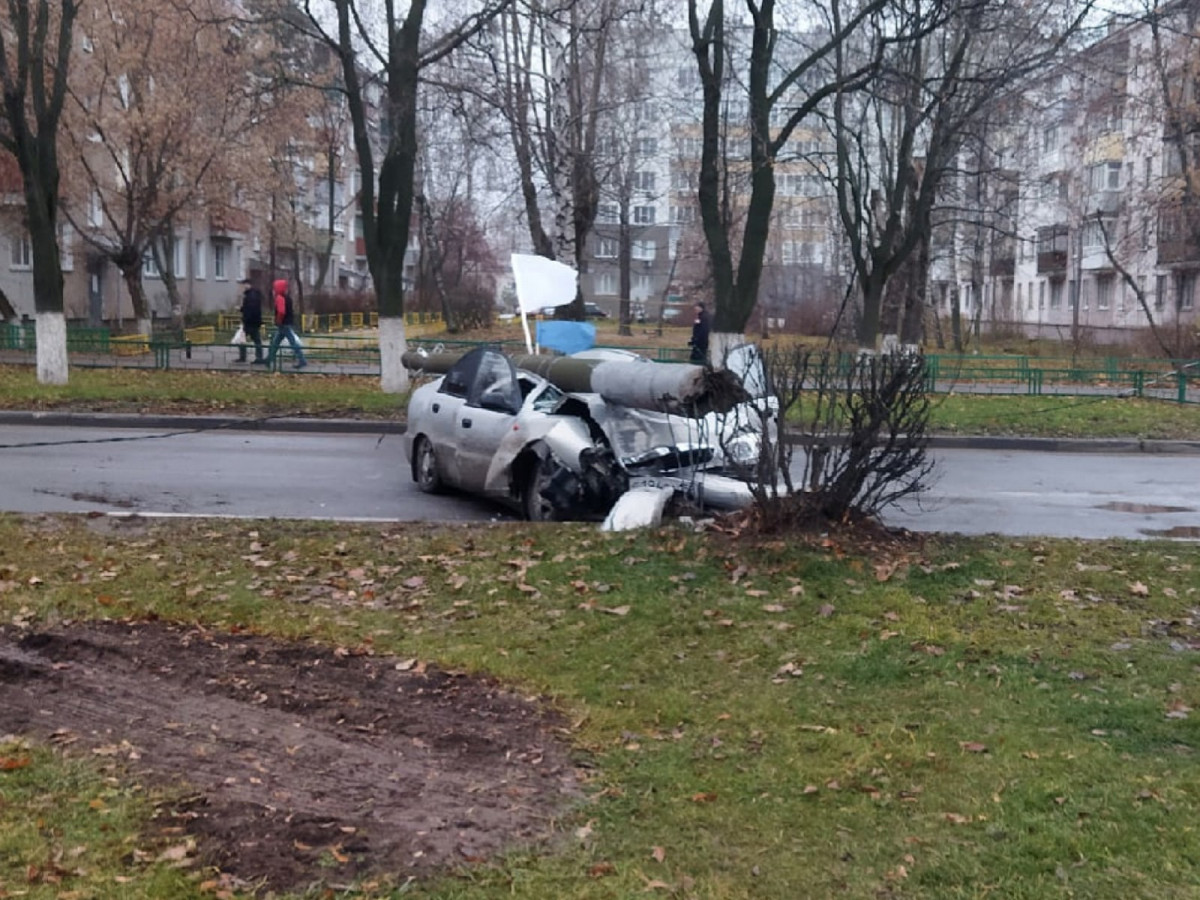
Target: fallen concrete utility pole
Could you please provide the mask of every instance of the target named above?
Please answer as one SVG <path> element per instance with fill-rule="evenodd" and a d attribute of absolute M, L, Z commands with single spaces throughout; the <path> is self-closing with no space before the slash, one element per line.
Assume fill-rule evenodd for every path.
<path fill-rule="evenodd" d="M 606 401 L 630 407 L 693 417 L 704 416 L 710 412 L 725 413 L 750 398 L 737 375 L 727 370 L 712 370 L 698 365 L 654 362 L 646 360 L 592 360 L 540 355 L 515 355 L 510 357 L 514 366 L 541 376 L 561 390 L 571 393 L 597 393 Z M 436 375 L 445 374 L 465 353 L 442 353 L 425 355 L 410 350 L 401 357 L 407 369 Z"/>

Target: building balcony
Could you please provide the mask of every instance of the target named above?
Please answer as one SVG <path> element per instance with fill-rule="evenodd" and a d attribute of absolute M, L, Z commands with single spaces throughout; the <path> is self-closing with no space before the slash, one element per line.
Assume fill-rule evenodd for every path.
<path fill-rule="evenodd" d="M 229 237 L 248 234 L 251 227 L 251 217 L 248 212 L 228 206 L 211 206 L 209 210 L 209 224 L 210 234 L 215 237 Z"/>
<path fill-rule="evenodd" d="M 1171 204 L 1163 207 L 1159 212 L 1157 251 L 1157 261 L 1159 265 L 1181 266 L 1200 263 L 1200 211 L 1191 209 L 1182 204 Z"/>
<path fill-rule="evenodd" d="M 989 263 L 989 275 L 995 277 L 1005 277 L 1010 278 L 1014 276 L 1015 270 L 1015 256 L 1010 252 L 1005 252 L 1004 254 L 992 256 Z"/>
<path fill-rule="evenodd" d="M 1064 223 L 1037 229 L 1037 274 L 1042 275 L 1051 275 L 1065 273 L 1068 259 L 1068 228 Z"/>
<path fill-rule="evenodd" d="M 1157 247 L 1157 261 L 1159 265 L 1181 266 L 1192 264 L 1200 264 L 1200 241 L 1197 237 L 1189 238 L 1181 236 L 1177 237 L 1168 237 L 1164 236 L 1159 239 Z"/>
<path fill-rule="evenodd" d="M 1065 249 L 1041 252 L 1037 253 L 1037 271 L 1039 275 L 1049 275 L 1066 273 L 1067 265 L 1067 253 Z"/>

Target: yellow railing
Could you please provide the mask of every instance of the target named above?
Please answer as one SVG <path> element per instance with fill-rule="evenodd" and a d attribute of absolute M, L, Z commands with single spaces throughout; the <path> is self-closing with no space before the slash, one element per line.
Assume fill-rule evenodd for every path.
<path fill-rule="evenodd" d="M 115 356 L 129 356 L 150 353 L 150 339 L 144 334 L 129 335 L 113 336 L 110 341 L 111 351 Z"/>
<path fill-rule="evenodd" d="M 184 334 L 185 341 L 195 344 L 210 344 L 215 342 L 216 338 L 216 328 L 213 326 L 198 326 L 185 329 Z"/>
<path fill-rule="evenodd" d="M 373 329 L 378 327 L 378 311 L 357 311 L 342 313 L 320 314 L 307 313 L 300 316 L 300 330 L 305 333 L 330 333 L 351 330 Z M 420 335 L 440 333 L 445 327 L 441 313 L 429 312 L 409 312 L 405 314 L 406 334 L 420 336 Z M 234 332 L 241 323 L 240 313 L 223 312 L 218 314 L 215 332 Z M 263 326 L 269 329 L 273 324 L 273 317 L 267 314 Z M 204 343 L 204 339 L 189 338 L 195 343 Z"/>

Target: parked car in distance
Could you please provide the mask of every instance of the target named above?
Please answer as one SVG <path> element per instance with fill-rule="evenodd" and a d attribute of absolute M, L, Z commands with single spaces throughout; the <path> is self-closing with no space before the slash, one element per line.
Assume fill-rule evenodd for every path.
<path fill-rule="evenodd" d="M 604 319 L 609 317 L 609 314 L 593 302 L 584 302 L 584 312 L 585 318 L 592 319 Z M 540 315 L 545 318 L 550 318 L 555 317 L 558 307 L 543 307 L 540 311 Z"/>

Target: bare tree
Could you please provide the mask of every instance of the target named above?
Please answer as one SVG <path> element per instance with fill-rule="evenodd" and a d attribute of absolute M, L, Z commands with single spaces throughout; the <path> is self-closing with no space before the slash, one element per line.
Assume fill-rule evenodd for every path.
<path fill-rule="evenodd" d="M 703 90 L 702 152 L 698 190 L 699 208 L 710 259 L 715 305 L 711 358 L 722 360 L 726 346 L 738 342 L 757 301 L 776 190 L 775 161 L 784 151 L 796 130 L 837 92 L 850 92 L 862 86 L 874 71 L 878 60 L 867 57 L 858 66 L 832 67 L 833 54 L 845 43 L 854 39 L 888 5 L 889 0 L 849 3 L 839 0 L 804 8 L 809 20 L 824 22 L 819 28 L 797 26 L 790 31 L 776 23 L 776 0 L 745 0 L 750 20 L 748 49 L 735 49 L 744 29 L 728 25 L 725 0 L 710 0 L 705 13 L 699 0 L 688 0 L 689 27 Z M 749 194 L 745 200 L 740 235 L 731 235 L 732 202 L 744 202 L 732 193 L 723 172 L 723 130 L 730 126 L 728 109 L 739 110 L 737 126 L 748 150 Z M 744 52 L 747 58 L 744 71 L 732 68 Z"/>
<path fill-rule="evenodd" d="M 894 27 L 878 34 L 865 55 L 881 60 L 880 75 L 859 93 L 837 92 L 829 119 L 837 145 L 836 187 L 839 209 L 858 283 L 861 309 L 857 332 L 860 347 L 873 351 L 878 343 L 887 284 L 919 254 L 911 282 L 924 282 L 919 252 L 931 234 L 933 209 L 970 133 L 989 107 L 1052 62 L 1082 25 L 1092 0 L 1075 5 L 1043 0 L 1036 6 L 1018 8 L 993 0 L 895 0 L 889 12 Z M 836 65 L 843 78 L 861 71 L 863 54 L 841 44 L 836 50 Z M 914 322 L 920 319 L 917 309 L 908 313 Z"/>
<path fill-rule="evenodd" d="M 435 23 L 436 34 L 426 25 L 427 0 L 412 0 L 403 12 L 389 1 L 382 10 L 357 0 L 331 0 L 336 21 L 328 27 L 321 0 L 302 0 L 306 32 L 327 44 L 340 63 L 361 184 L 359 198 L 366 254 L 379 308 L 381 387 L 387 393 L 406 391 L 410 380 L 401 360 L 405 347 L 404 298 L 405 262 L 415 198 L 414 179 L 418 158 L 418 91 L 422 73 L 486 27 L 512 0 L 481 0 L 462 13 L 447 14 Z"/>
<path fill-rule="evenodd" d="M 620 86 L 639 23 L 644 25 L 644 0 L 571 0 L 557 4 L 532 0 L 512 4 L 502 19 L 497 38 L 482 48 L 493 90 L 463 83 L 461 89 L 478 91 L 507 123 L 529 236 L 535 253 L 564 262 L 587 273 L 586 242 L 596 223 L 602 185 L 608 183 L 617 154 L 613 147 L 598 148 L 598 135 L 613 133 L 610 124 L 616 109 L 629 102 L 627 97 L 613 97 L 614 86 Z M 582 293 L 571 306 L 561 308 L 561 315 L 583 318 Z"/>
<path fill-rule="evenodd" d="M 279 108 L 278 96 L 271 103 L 248 83 L 245 74 L 250 49 L 236 31 L 234 9 L 221 0 L 198 1 L 185 8 L 136 0 L 94 0 L 98 8 L 84 28 L 91 49 L 80 62 L 67 115 L 70 127 L 65 133 L 75 202 L 63 208 L 78 234 L 94 249 L 118 268 L 128 291 L 140 334 L 150 334 L 151 311 L 142 276 L 148 258 L 156 258 L 173 273 L 175 223 L 206 207 L 230 202 L 229 184 L 254 180 L 260 170 L 253 155 L 237 153 L 252 125 Z"/>
<path fill-rule="evenodd" d="M 58 238 L 58 205 L 59 201 L 58 132 L 66 97 L 76 19 L 83 0 L 10 0 L 0 12 L 0 82 L 3 86 L 3 111 L 0 117 L 0 145 L 16 158 L 23 182 L 26 218 L 32 254 L 37 336 L 37 377 L 40 384 L 65 384 L 68 379 L 65 320 L 63 314 L 63 282 Z"/>

